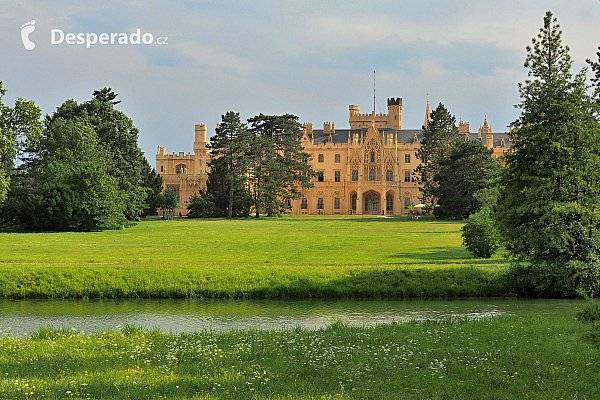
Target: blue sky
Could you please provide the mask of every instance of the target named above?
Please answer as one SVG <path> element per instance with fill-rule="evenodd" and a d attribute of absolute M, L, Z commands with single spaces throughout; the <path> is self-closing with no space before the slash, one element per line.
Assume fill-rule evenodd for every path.
<path fill-rule="evenodd" d="M 424 118 L 426 92 L 435 106 L 440 101 L 457 117 L 469 122 L 475 131 L 487 116 L 495 131 L 504 131 L 520 112 L 512 106 L 519 101 L 517 83 L 526 79 L 525 48 L 540 29 L 545 11 L 550 9 L 557 16 L 577 69 L 583 67 L 585 58 L 594 58 L 600 42 L 600 1 L 486 1 L 464 0 L 442 1 L 289 1 L 226 1 L 60 1 L 1 0 L 0 5 L 0 79 L 9 91 L 4 101 L 12 104 L 17 97 L 32 99 L 48 114 L 70 97 L 82 102 L 90 98 L 94 89 L 111 86 L 123 101 L 118 107 L 133 119 L 140 132 L 140 145 L 153 165 L 157 145 L 166 146 L 168 152 L 191 151 L 195 123 L 207 123 L 210 134 L 226 110 L 239 111 L 244 120 L 261 112 L 269 114 L 292 113 L 319 129 L 326 120 L 341 128 L 348 128 L 348 104 L 358 104 L 363 113 L 372 110 L 373 66 L 377 71 L 377 112 L 386 112 L 386 97 L 403 97 L 403 128 L 420 128 Z M 168 45 L 95 45 L 89 49 L 80 45 L 50 45 L 51 28 L 74 33 L 133 32 L 138 28 L 157 37 L 168 37 Z M 29 52 L 22 45 L 20 26 L 33 19 L 36 28 L 29 37 L 37 46 Z"/>

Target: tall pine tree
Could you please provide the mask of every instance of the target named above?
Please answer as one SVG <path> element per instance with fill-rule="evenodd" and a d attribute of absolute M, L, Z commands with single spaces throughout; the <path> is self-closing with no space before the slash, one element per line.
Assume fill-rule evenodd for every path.
<path fill-rule="evenodd" d="M 573 76 L 571 72 L 571 59 L 568 46 L 563 46 L 559 26 L 551 12 L 546 12 L 543 27 L 527 49 L 525 67 L 529 69 L 528 78 L 523 85 L 519 83 L 521 116 L 514 123 L 510 136 L 512 144 L 511 152 L 506 156 L 506 166 L 501 173 L 497 212 L 497 218 L 508 249 L 513 256 L 536 265 L 562 269 L 571 278 L 577 273 L 573 266 L 597 268 L 600 245 L 598 233 L 600 218 L 598 207 L 600 203 L 600 128 L 592 100 L 587 93 L 585 70 Z"/>

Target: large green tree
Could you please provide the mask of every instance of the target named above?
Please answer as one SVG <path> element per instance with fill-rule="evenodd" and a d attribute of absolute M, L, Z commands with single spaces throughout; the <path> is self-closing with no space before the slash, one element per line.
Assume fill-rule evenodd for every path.
<path fill-rule="evenodd" d="M 118 228 L 126 222 L 123 216 L 126 196 L 118 187 L 117 179 L 108 174 L 107 150 L 100 145 L 95 131 L 86 119 L 72 118 L 54 118 L 47 121 L 41 137 L 34 148 L 30 149 L 29 156 L 19 168 L 20 174 L 15 175 L 14 184 L 5 208 L 5 218 L 30 230 L 55 231 L 92 231 Z"/>
<path fill-rule="evenodd" d="M 251 204 L 248 178 L 250 162 L 250 149 L 252 145 L 253 138 L 246 125 L 240 119 L 239 113 L 230 111 L 223 115 L 220 123 L 210 141 L 211 152 L 210 171 L 208 178 L 207 191 L 215 205 L 215 211 L 218 216 L 224 216 L 228 218 L 241 215 L 248 216 Z"/>
<path fill-rule="evenodd" d="M 494 175 L 499 167 L 498 163 L 491 157 L 493 151 L 486 148 L 480 141 L 466 141 L 462 138 L 457 138 L 452 143 L 445 157 L 438 162 L 439 169 L 433 179 L 432 195 L 438 199 L 438 205 L 434 211 L 435 216 L 444 219 L 465 219 L 480 209 L 482 205 L 480 200 L 476 197 L 476 193 L 488 186 L 490 180 Z"/>
<path fill-rule="evenodd" d="M 257 116 L 249 119 L 250 129 L 254 136 L 252 151 L 251 188 L 256 216 L 263 212 L 270 216 L 277 215 L 291 209 L 290 200 L 301 197 L 301 190 L 312 186 L 311 180 L 316 175 L 308 163 L 310 155 L 304 151 L 301 142 L 302 128 L 297 116 L 289 114 L 279 115 L 265 115 L 261 113 Z"/>
<path fill-rule="evenodd" d="M 94 91 L 94 99 L 79 104 L 74 100 L 68 100 L 60 106 L 52 116 L 48 118 L 51 124 L 53 119 L 66 119 L 79 118 L 87 120 L 97 134 L 98 141 L 107 151 L 108 162 L 107 167 L 108 173 L 117 179 L 119 188 L 127 195 L 125 215 L 128 219 L 137 219 L 147 207 L 146 198 L 150 189 L 144 186 L 147 176 L 147 163 L 141 150 L 138 145 L 139 130 L 135 127 L 132 120 L 114 106 L 121 102 L 116 100 L 117 95 L 110 87 Z"/>
<path fill-rule="evenodd" d="M 423 137 L 416 155 L 420 162 L 419 166 L 415 170 L 417 181 L 420 185 L 420 189 L 423 202 L 434 207 L 437 203 L 437 198 L 434 192 L 437 185 L 434 178 L 439 171 L 440 163 L 446 156 L 450 148 L 452 142 L 458 135 L 458 130 L 455 117 L 448 111 L 442 103 L 439 103 L 437 107 L 430 114 L 430 121 L 427 127 L 423 126 Z"/>
<path fill-rule="evenodd" d="M 564 268 L 575 265 L 596 266 L 600 247 L 598 232 L 600 217 L 598 208 L 600 204 L 600 125 L 596 119 L 597 111 L 588 94 L 585 70 L 575 75 L 571 73 L 571 60 L 568 47 L 563 45 L 559 25 L 550 11 L 544 17 L 543 27 L 527 49 L 525 67 L 529 69 L 528 78 L 523 84 L 519 84 L 521 114 L 510 133 L 512 148 L 506 159 L 506 165 L 501 174 L 497 210 L 497 216 L 502 235 L 512 255 L 535 264 Z"/>

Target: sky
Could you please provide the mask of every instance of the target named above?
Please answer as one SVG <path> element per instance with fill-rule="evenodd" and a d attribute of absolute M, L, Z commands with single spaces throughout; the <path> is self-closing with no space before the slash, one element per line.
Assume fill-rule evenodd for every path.
<path fill-rule="evenodd" d="M 0 0 L 0 80 L 8 91 L 3 102 L 12 105 L 18 96 L 35 101 L 47 115 L 68 99 L 88 101 L 96 88 L 111 87 L 123 102 L 116 106 L 131 118 L 140 131 L 139 144 L 153 166 L 157 146 L 165 146 L 168 153 L 193 151 L 194 124 L 205 123 L 211 136 L 222 115 L 232 109 L 246 119 L 258 114 L 296 114 L 301 122 L 312 122 L 314 129 L 322 128 L 323 122 L 334 122 L 337 128 L 348 128 L 348 105 L 356 103 L 364 114 L 373 110 L 373 74 L 376 70 L 376 113 L 387 113 L 386 98 L 403 97 L 403 129 L 419 129 L 424 121 L 427 92 L 433 108 L 441 101 L 455 117 L 471 123 L 471 131 L 476 131 L 486 115 L 495 132 L 503 132 L 520 114 L 518 84 L 526 79 L 525 49 L 542 26 L 545 11 L 552 10 L 563 30 L 563 42 L 570 46 L 575 71 L 585 67 L 585 59 L 594 58 L 600 42 L 600 0 L 545 1 L 517 0 L 323 1 L 280 0 L 154 1 L 150 0 L 64 1 Z M 114 44 L 67 44 L 56 31 L 84 35 L 115 34 Z M 134 42 L 137 29 L 153 36 L 152 44 L 116 44 L 119 33 Z M 24 38 L 36 46 L 27 51 Z"/>

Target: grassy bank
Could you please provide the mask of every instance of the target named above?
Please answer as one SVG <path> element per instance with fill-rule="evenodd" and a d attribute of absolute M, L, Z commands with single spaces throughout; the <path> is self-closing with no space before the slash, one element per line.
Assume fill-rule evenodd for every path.
<path fill-rule="evenodd" d="M 403 297 L 456 297 L 505 295 L 495 282 L 494 274 L 507 266 L 501 255 L 487 260 L 475 259 L 461 246 L 460 223 L 425 220 L 413 221 L 407 218 L 355 217 L 308 217 L 287 216 L 275 219 L 143 221 L 136 226 L 125 230 L 88 233 L 0 233 L 0 298 L 59 298 L 174 297 L 241 298 Z"/>
<path fill-rule="evenodd" d="M 445 323 L 413 323 L 364 328 L 349 328 L 338 322 L 326 329 L 311 331 L 300 330 L 256 332 L 250 331 L 215 334 L 205 332 L 178 335 L 128 328 L 120 332 L 106 332 L 89 336 L 73 331 L 42 330 L 30 339 L 0 338 L 0 396 L 4 399 L 53 399 L 76 398 L 131 399 L 163 398 L 168 399 L 441 399 L 452 398 L 493 399 L 554 398 L 577 399 L 596 399 L 600 356 L 598 344 L 598 328 L 571 320 L 502 318 L 471 322 Z"/>

